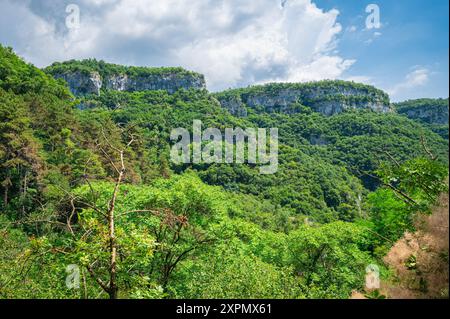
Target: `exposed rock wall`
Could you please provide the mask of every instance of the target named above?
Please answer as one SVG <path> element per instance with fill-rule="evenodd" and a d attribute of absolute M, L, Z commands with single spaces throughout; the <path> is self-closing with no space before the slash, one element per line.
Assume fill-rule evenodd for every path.
<path fill-rule="evenodd" d="M 92 94 L 99 95 L 102 89 L 108 90 L 127 91 L 131 92 L 135 91 L 154 90 L 165 90 L 172 94 L 181 88 L 188 89 L 193 88 L 198 89 L 202 89 L 206 88 L 204 76 L 195 74 L 181 74 L 177 73 L 159 74 L 152 74 L 144 76 L 130 76 L 126 74 L 116 74 L 107 76 L 103 78 L 95 71 L 87 73 L 76 71 L 74 72 L 67 72 L 59 74 L 53 74 L 55 78 L 62 78 L 67 82 L 72 93 L 78 96 Z"/>
<path fill-rule="evenodd" d="M 442 125 L 449 124 L 449 111 L 448 107 L 434 107 L 430 106 L 430 107 L 417 108 L 406 110 L 399 112 L 400 113 L 406 115 L 409 119 L 420 120 L 426 123 L 433 124 L 440 124 Z"/>
<path fill-rule="evenodd" d="M 310 107 L 314 111 L 319 112 L 328 116 L 340 113 L 348 109 L 369 109 L 374 111 L 386 113 L 391 111 L 390 103 L 384 94 L 379 93 L 375 90 L 368 90 L 364 88 L 354 88 L 349 85 L 323 88 L 318 83 L 317 87 L 310 85 L 304 88 L 299 88 L 294 85 L 291 89 L 287 84 L 285 87 L 261 89 L 254 92 L 244 92 L 237 94 L 218 95 L 218 99 L 223 107 L 228 109 L 231 113 L 237 116 L 246 116 L 247 112 L 247 108 L 258 109 L 262 108 L 266 112 L 276 112 L 289 114 L 299 112 L 299 109 L 294 106 L 302 105 Z"/>
<path fill-rule="evenodd" d="M 160 74 L 142 76 L 129 76 L 125 74 L 114 75 L 107 78 L 105 82 L 105 88 L 109 90 L 126 91 L 130 91 L 161 90 L 165 90 L 171 93 L 173 93 L 182 88 L 187 89 L 193 88 L 198 89 L 202 89 L 206 88 L 204 77 L 200 75 L 197 76 L 193 75 L 182 75 L 175 73 L 158 75 Z"/>
<path fill-rule="evenodd" d="M 102 80 L 98 72 L 92 72 L 89 74 L 77 71 L 75 72 L 69 73 L 55 74 L 54 77 L 63 79 L 67 82 L 70 89 L 73 94 L 78 96 L 81 95 L 93 94 L 98 95 L 100 94 L 100 90 L 102 86 Z"/>

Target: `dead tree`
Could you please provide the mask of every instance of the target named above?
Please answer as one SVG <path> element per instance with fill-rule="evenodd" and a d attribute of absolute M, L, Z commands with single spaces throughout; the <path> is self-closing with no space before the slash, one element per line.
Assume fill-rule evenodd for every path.
<path fill-rule="evenodd" d="M 110 299 L 118 299 L 117 270 L 117 244 L 115 232 L 115 216 L 116 204 L 122 182 L 123 182 L 126 169 L 124 157 L 125 150 L 129 146 L 134 142 L 134 136 L 132 135 L 126 146 L 126 148 L 124 149 L 119 149 L 111 144 L 102 128 L 102 134 L 105 141 L 112 150 L 116 153 L 119 158 L 119 162 L 118 166 L 101 144 L 97 145 L 99 149 L 107 159 L 108 159 L 116 174 L 113 191 L 107 207 L 107 211 L 101 215 L 106 216 L 108 231 L 108 241 L 109 263 L 108 267 L 109 279 L 107 283 L 100 279 L 100 277 L 96 275 L 92 264 L 87 266 L 87 269 L 90 274 L 104 291 L 108 294 Z"/>

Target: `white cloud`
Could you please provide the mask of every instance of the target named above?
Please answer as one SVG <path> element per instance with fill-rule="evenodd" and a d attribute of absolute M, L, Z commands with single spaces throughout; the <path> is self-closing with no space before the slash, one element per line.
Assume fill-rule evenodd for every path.
<path fill-rule="evenodd" d="M 352 33 L 357 31 L 357 27 L 354 25 L 347 27 L 346 30 L 348 32 L 352 32 Z"/>
<path fill-rule="evenodd" d="M 425 86 L 429 81 L 431 73 L 427 68 L 419 67 L 415 67 L 414 70 L 407 74 L 402 82 L 395 85 L 391 88 L 387 90 L 390 95 L 394 97 L 400 94 L 416 88 Z"/>
<path fill-rule="evenodd" d="M 179 65 L 205 74 L 209 88 L 214 90 L 237 86 L 274 81 L 304 81 L 340 77 L 355 61 L 342 58 L 337 51 L 337 37 L 343 28 L 336 21 L 339 14 L 338 10 L 322 11 L 310 0 L 287 0 L 281 6 L 281 1 L 269 0 L 244 1 L 238 0 L 169 0 L 159 1 L 137 0 L 110 0 L 80 1 L 81 25 L 79 29 L 69 32 L 64 27 L 65 12 L 64 7 L 55 9 L 53 1 L 48 0 L 17 2 L 1 0 L 0 5 L 1 18 L 0 41 L 12 46 L 28 60 L 40 66 L 44 66 L 56 60 L 94 57 L 117 63 L 154 66 L 163 65 Z M 19 24 L 12 21 L 23 21 Z"/>

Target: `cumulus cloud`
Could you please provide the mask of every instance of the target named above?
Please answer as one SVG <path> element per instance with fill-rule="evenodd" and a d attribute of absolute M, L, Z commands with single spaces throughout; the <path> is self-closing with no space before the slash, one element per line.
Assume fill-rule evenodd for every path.
<path fill-rule="evenodd" d="M 397 95 L 416 88 L 425 86 L 429 81 L 431 73 L 427 68 L 420 67 L 416 67 L 416 68 L 406 75 L 403 81 L 388 89 L 388 93 L 394 97 Z"/>
<path fill-rule="evenodd" d="M 166 0 L 162 1 L 134 0 L 81 0 L 74 2 L 80 6 L 81 23 L 79 28 L 68 30 L 64 23 L 67 14 L 64 9 L 68 3 L 45 0 L 26 0 L 20 1 L 0 0 L 0 42 L 13 46 L 18 53 L 39 66 L 45 66 L 52 62 L 75 58 L 94 57 L 121 64 L 156 66 L 182 66 L 205 74 L 209 88 L 213 90 L 273 81 L 305 81 L 340 77 L 355 61 L 340 56 L 336 49 L 338 36 L 342 29 L 337 20 L 339 14 L 337 10 L 323 11 L 310 0 L 258 0 L 252 1 L 230 0 Z"/>

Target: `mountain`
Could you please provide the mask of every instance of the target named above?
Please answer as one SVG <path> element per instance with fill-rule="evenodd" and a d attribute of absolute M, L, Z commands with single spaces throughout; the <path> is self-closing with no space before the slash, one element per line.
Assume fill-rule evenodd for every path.
<path fill-rule="evenodd" d="M 445 188 L 441 182 L 448 175 L 448 141 L 431 130 L 429 126 L 392 111 L 387 94 L 373 87 L 344 81 L 264 85 L 216 93 L 207 92 L 202 75 L 177 68 L 141 68 L 121 66 L 94 60 L 62 62 L 41 70 L 19 58 L 11 49 L 0 46 L 0 190 L 3 196 L 0 206 L 0 298 L 259 298 L 348 298 L 353 290 L 362 290 L 367 264 L 381 264 L 383 257 L 406 230 L 411 230 L 417 211 L 425 211 Z M 278 172 L 271 175 L 260 174 L 258 164 L 196 163 L 179 164 L 170 161 L 172 128 L 183 128 L 193 133 L 193 120 L 201 120 L 203 128 L 277 128 L 279 132 Z M 66 287 L 66 265 L 76 265 L 86 276 L 79 291 Z M 112 245 L 117 253 L 115 264 L 111 264 Z"/>
<path fill-rule="evenodd" d="M 448 139 L 449 123 L 449 99 L 422 99 L 410 100 L 393 104 L 398 113 L 406 116 L 411 119 L 419 122 L 423 124 L 446 139 Z"/>
<path fill-rule="evenodd" d="M 410 100 L 394 104 L 395 108 L 399 114 L 406 115 L 408 118 L 421 121 L 421 122 L 429 124 L 440 124 L 444 125 L 449 123 L 449 102 L 448 98 L 446 99 L 422 99 Z"/>
<path fill-rule="evenodd" d="M 301 106 L 307 106 L 325 115 L 331 115 L 343 112 L 348 109 L 368 109 L 381 112 L 391 112 L 388 94 L 371 86 L 343 81 L 322 81 L 311 83 L 271 84 L 263 86 L 255 86 L 244 89 L 230 90 L 216 94 L 222 106 L 228 109 L 232 115 L 245 116 L 248 107 L 253 108 L 262 107 L 265 112 L 281 112 L 289 114 L 299 112 Z M 49 74 L 66 81 L 72 93 L 78 96 L 92 94 L 99 95 L 101 90 L 106 91 L 128 91 L 165 90 L 172 94 L 180 89 L 206 89 L 206 84 L 203 75 L 177 68 L 127 67 L 93 60 L 76 61 L 74 60 L 61 63 L 55 63 L 43 70 Z"/>
<path fill-rule="evenodd" d="M 180 88 L 190 89 L 188 88 L 202 89 L 206 87 L 203 75 L 188 71 L 181 68 L 168 68 L 126 67 L 92 59 L 91 60 L 75 61 L 74 60 L 61 63 L 55 63 L 43 70 L 56 78 L 65 80 L 68 84 L 73 94 L 80 95 L 94 94 L 99 95 L 101 90 L 133 91 L 156 90 L 166 90 L 172 94 Z"/>
<path fill-rule="evenodd" d="M 345 110 L 356 109 L 366 109 L 378 112 L 386 113 L 391 111 L 390 106 L 389 98 L 386 93 L 371 86 L 351 82 L 334 80 L 336 81 L 323 81 L 307 83 L 274 83 L 261 86 L 254 86 L 244 89 L 227 90 L 216 95 L 222 105 L 228 109 L 232 114 L 240 116 L 245 116 L 248 108 L 257 109 L 267 113 L 277 112 L 289 114 L 301 112 L 302 106 L 306 106 L 310 108 L 314 111 L 328 116 L 344 112 Z"/>

